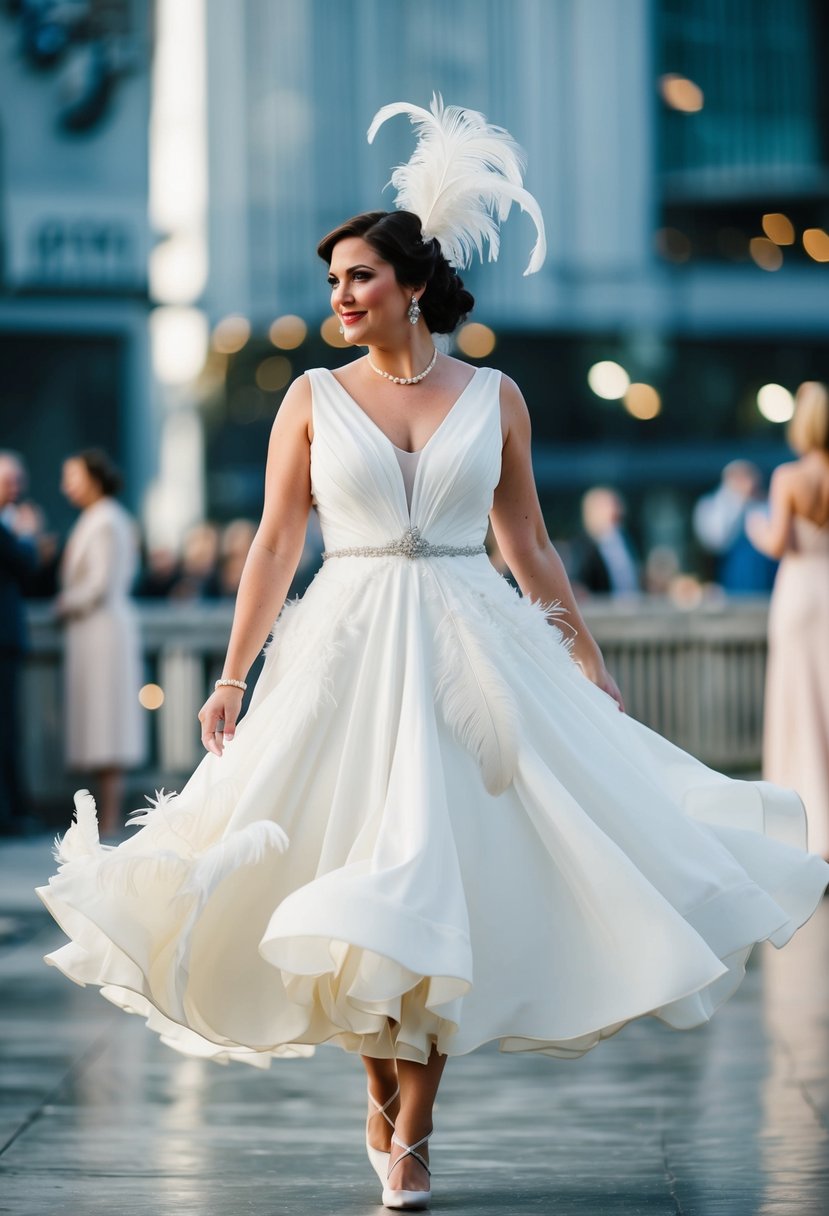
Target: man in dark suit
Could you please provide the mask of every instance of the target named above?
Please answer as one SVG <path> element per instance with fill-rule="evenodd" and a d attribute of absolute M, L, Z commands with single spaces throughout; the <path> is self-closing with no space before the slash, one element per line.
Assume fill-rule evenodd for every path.
<path fill-rule="evenodd" d="M 641 588 L 637 559 L 623 526 L 624 505 L 620 496 L 610 487 L 597 486 L 587 492 L 582 501 L 583 534 L 574 541 L 572 547 L 572 579 L 580 593 L 604 594 L 612 596 L 636 595 Z"/>
<path fill-rule="evenodd" d="M 0 835 L 22 834 L 26 823 L 26 808 L 21 776 L 22 768 L 18 730 L 21 677 L 27 642 L 25 611 L 22 588 L 24 582 L 36 566 L 36 549 L 34 543 L 16 535 L 11 525 L 12 508 L 20 495 L 25 481 L 25 471 L 21 460 L 14 453 L 0 451 L 0 678 L 5 708 L 4 719 L 0 735 Z"/>

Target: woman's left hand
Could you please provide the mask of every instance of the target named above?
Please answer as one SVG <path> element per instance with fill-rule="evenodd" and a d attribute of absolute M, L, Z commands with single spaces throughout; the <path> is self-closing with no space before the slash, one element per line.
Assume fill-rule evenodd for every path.
<path fill-rule="evenodd" d="M 600 653 L 596 656 L 591 656 L 585 659 L 580 658 L 576 659 L 586 676 L 598 687 L 615 701 L 620 711 L 625 713 L 625 708 L 622 695 L 615 681 L 609 672 Z"/>

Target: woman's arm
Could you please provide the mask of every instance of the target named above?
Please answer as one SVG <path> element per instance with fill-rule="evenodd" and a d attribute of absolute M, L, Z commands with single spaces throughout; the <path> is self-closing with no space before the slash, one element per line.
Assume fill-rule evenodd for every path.
<path fill-rule="evenodd" d="M 265 643 L 285 599 L 302 553 L 311 501 L 310 463 L 311 392 L 309 380 L 304 376 L 297 379 L 288 391 L 277 413 L 270 436 L 265 478 L 265 493 L 262 517 L 242 572 L 222 677 L 244 680 L 251 665 Z M 214 691 L 198 715 L 202 726 L 202 742 L 207 749 L 220 757 L 225 741 L 232 740 L 242 700 L 242 691 L 231 687 L 222 687 Z M 224 732 L 217 732 L 218 720 L 224 720 Z"/>
<path fill-rule="evenodd" d="M 500 549 L 523 594 L 529 598 L 544 603 L 559 601 L 576 633 L 572 655 L 588 677 L 624 708 L 620 692 L 605 666 L 600 650 L 582 618 L 563 564 L 546 531 L 535 484 L 531 458 L 531 424 L 526 404 L 516 384 L 503 376 L 501 392 L 502 432 L 504 436 L 501 478 L 494 495 L 491 522 Z"/>
<path fill-rule="evenodd" d="M 770 510 L 768 514 L 759 509 L 755 509 L 747 514 L 745 525 L 747 536 L 756 549 L 774 559 L 781 559 L 788 545 L 793 513 L 793 476 L 796 466 L 790 463 L 778 467 L 773 473 L 770 484 L 769 503 Z"/>

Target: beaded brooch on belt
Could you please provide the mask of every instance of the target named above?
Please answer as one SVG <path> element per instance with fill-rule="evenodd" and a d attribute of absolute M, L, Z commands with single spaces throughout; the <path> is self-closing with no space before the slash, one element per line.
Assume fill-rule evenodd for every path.
<path fill-rule="evenodd" d="M 423 557 L 462 556 L 475 556 L 486 552 L 484 545 L 472 546 L 456 546 L 444 544 L 432 544 L 422 536 L 418 527 L 414 526 L 406 530 L 400 538 L 378 546 L 358 546 L 324 551 L 322 555 L 323 560 L 336 557 L 357 556 L 377 557 L 398 556 L 413 559 Z"/>

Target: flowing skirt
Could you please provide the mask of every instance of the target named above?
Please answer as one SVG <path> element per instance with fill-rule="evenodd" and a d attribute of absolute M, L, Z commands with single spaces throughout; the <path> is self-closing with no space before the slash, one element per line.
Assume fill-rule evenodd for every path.
<path fill-rule="evenodd" d="M 99 985 L 105 998 L 139 1015 L 173 1048 L 200 1055 L 266 1066 L 273 1056 L 307 1053 L 323 1041 L 369 1055 L 426 1061 L 432 1047 L 455 1056 L 497 1039 L 502 1050 L 577 1057 L 636 1017 L 650 1014 L 679 1029 L 702 1024 L 738 988 L 753 944 L 766 939 L 781 947 L 814 910 L 829 879 L 829 865 L 805 851 L 802 806 L 792 792 L 719 775 L 618 710 L 572 660 L 562 633 L 541 607 L 519 597 L 483 557 L 407 560 L 356 557 L 326 562 L 302 600 L 287 605 L 277 623 L 250 709 L 221 759 L 208 754 L 178 796 L 163 795 L 136 820 L 136 834 L 116 849 L 99 845 L 91 798 L 79 794 L 77 820 L 59 844 L 60 871 L 38 894 L 72 941 L 46 958 L 77 983 Z"/>

